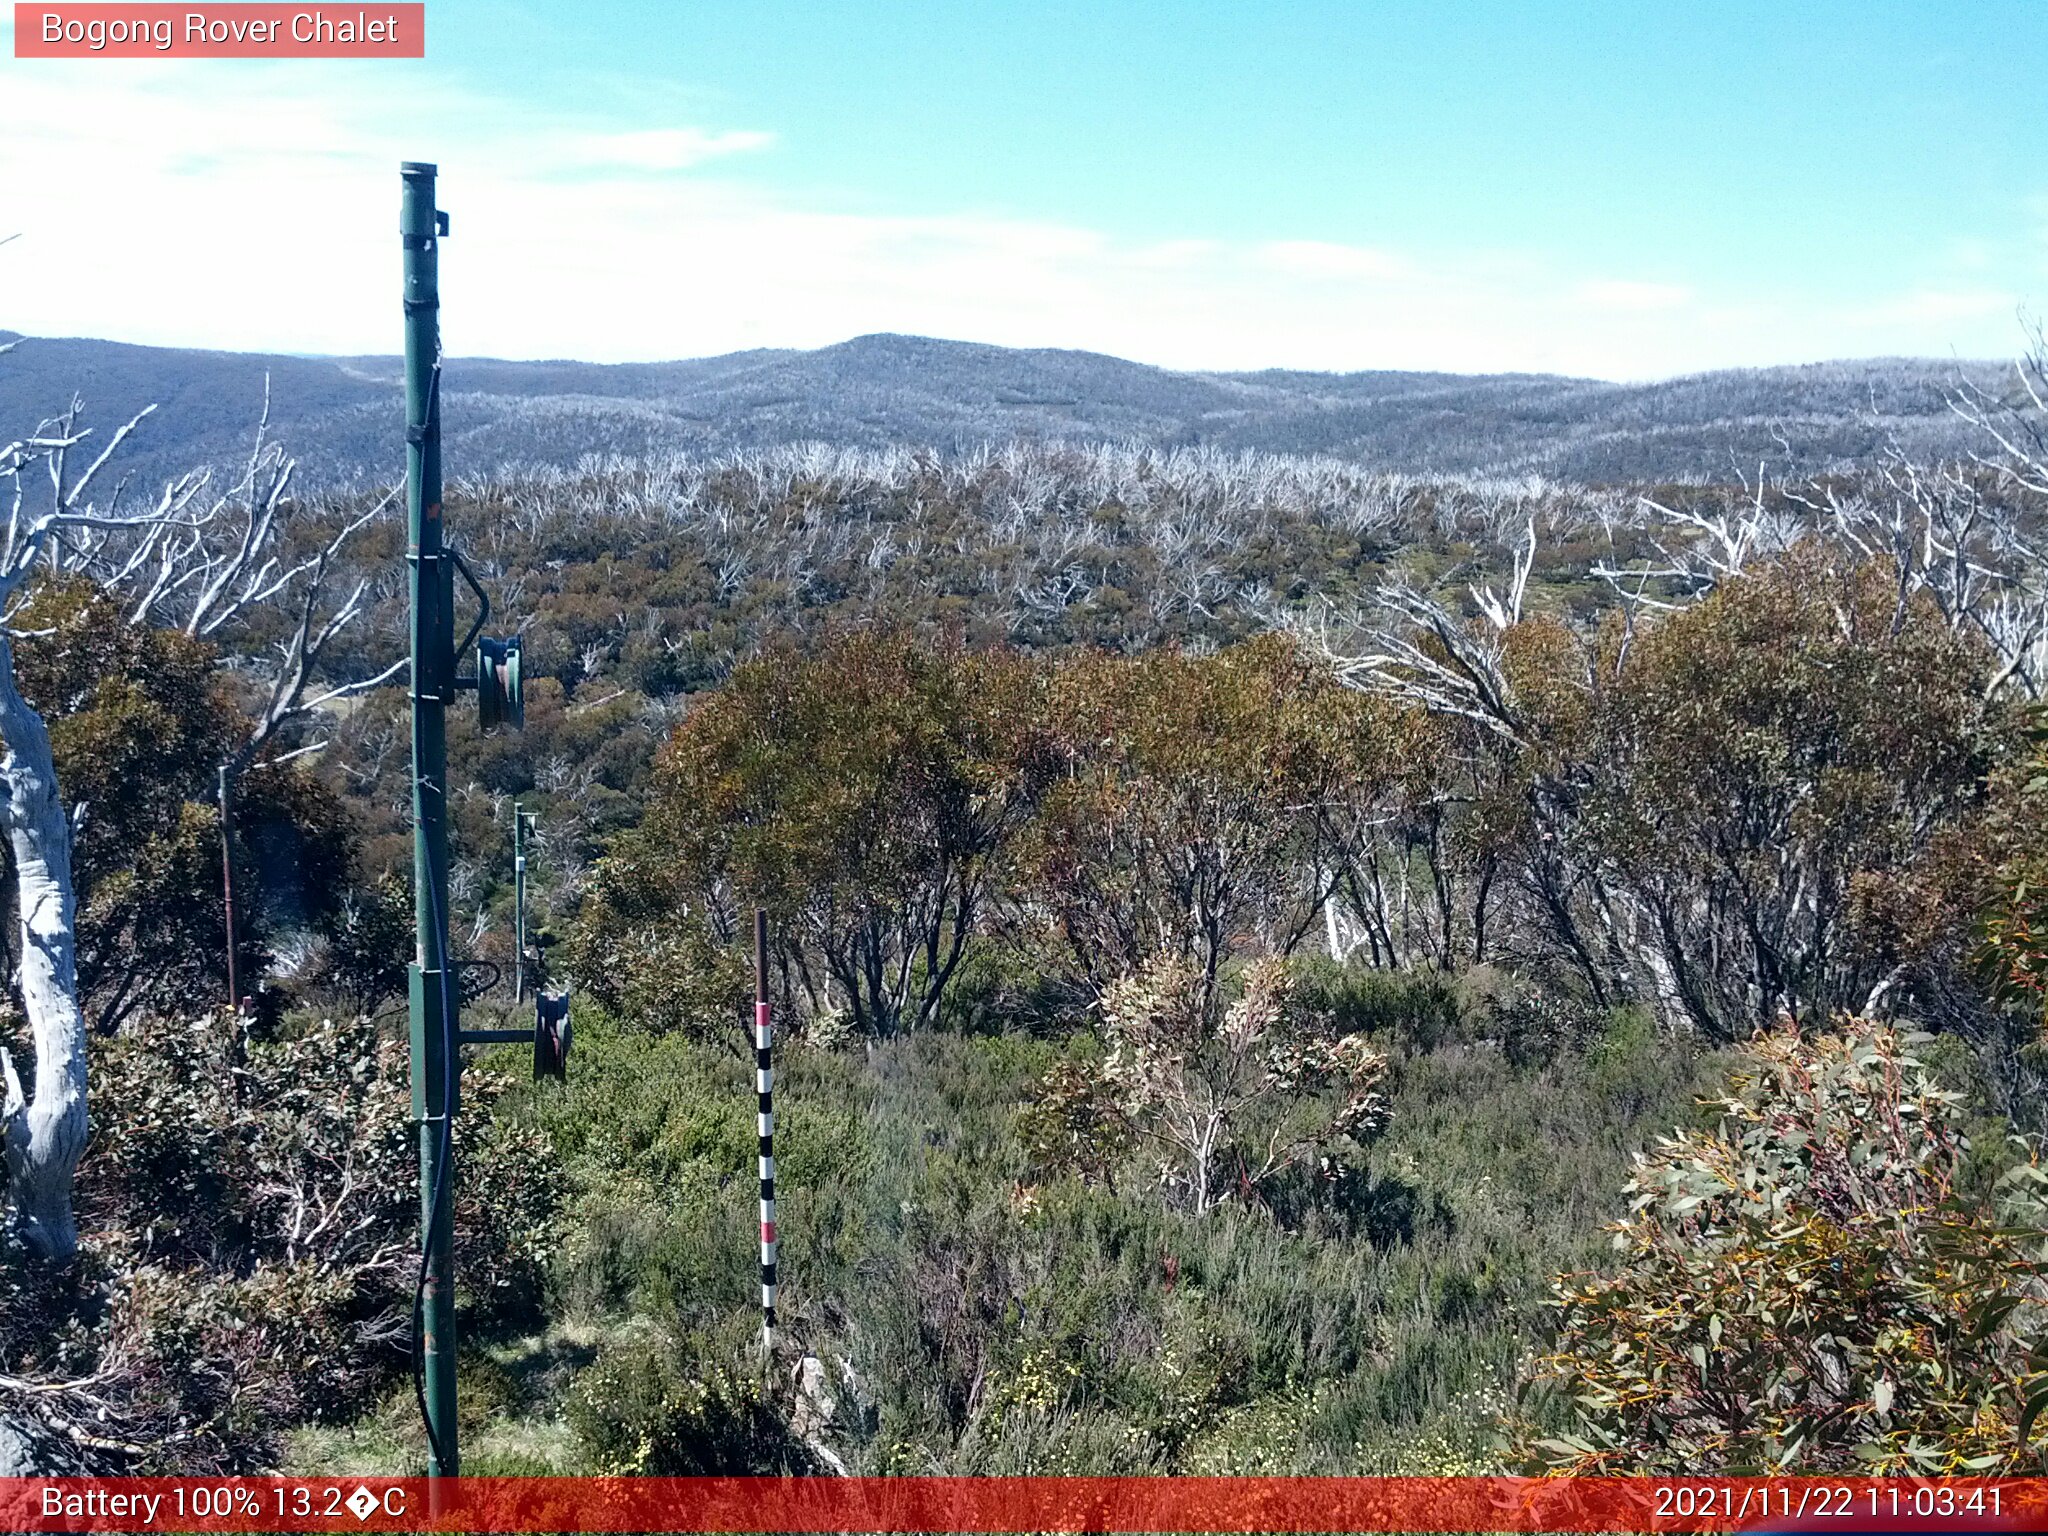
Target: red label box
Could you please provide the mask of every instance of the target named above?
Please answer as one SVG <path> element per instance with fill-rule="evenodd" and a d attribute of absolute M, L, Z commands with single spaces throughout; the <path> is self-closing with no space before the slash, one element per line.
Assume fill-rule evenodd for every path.
<path fill-rule="evenodd" d="M 197 5 L 96 3 L 14 4 L 14 51 L 17 58 L 423 58 L 425 53 L 424 3 L 357 2 L 352 4 L 201 3 Z"/>
<path fill-rule="evenodd" d="M 392 1478 L 0 1479 L 0 1530 L 25 1532 L 876 1533 L 935 1536 L 945 1533 L 1316 1533 L 1353 1532 L 1652 1533 L 1667 1536 L 1893 1533 L 1977 1533 L 2048 1529 L 2048 1479 L 1728 1478 L 903 1477 L 762 1476 L 687 1478 Z"/>

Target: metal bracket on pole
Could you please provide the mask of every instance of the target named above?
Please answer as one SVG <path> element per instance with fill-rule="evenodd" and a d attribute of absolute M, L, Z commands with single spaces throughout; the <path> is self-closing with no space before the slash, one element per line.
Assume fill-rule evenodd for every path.
<path fill-rule="evenodd" d="M 457 659 L 474 644 L 488 621 L 492 610 L 488 595 L 456 547 L 448 546 L 444 555 L 452 564 L 454 572 L 461 577 L 478 601 L 479 611 L 468 632 L 453 648 Z"/>
<path fill-rule="evenodd" d="M 525 1029 L 465 1029 L 460 1034 L 461 1044 L 531 1043 L 533 1031 Z"/>

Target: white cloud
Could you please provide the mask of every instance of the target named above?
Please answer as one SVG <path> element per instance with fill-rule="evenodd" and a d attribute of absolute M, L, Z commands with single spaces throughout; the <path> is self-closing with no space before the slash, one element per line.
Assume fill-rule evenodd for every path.
<path fill-rule="evenodd" d="M 1977 237 L 1959 236 L 1946 241 L 1941 253 L 1945 263 L 1958 270 L 1974 272 L 1986 270 L 1998 263 L 2002 254 L 1997 243 Z"/>
<path fill-rule="evenodd" d="M 1693 301 L 1694 291 L 1688 286 L 1667 283 L 1621 280 L 1594 280 L 1578 284 L 1574 291 L 1577 298 L 1591 307 L 1627 311 L 1647 311 L 1673 309 Z"/>
<path fill-rule="evenodd" d="M 1304 240 L 1233 241 L 1182 228 L 1159 240 L 1130 240 L 1072 224 L 943 210 L 898 217 L 805 206 L 741 174 L 789 155 L 760 127 L 535 116 L 533 111 L 404 64 L 6 61 L 0 179 L 11 189 L 0 232 L 24 235 L 0 252 L 0 325 L 31 332 L 232 348 L 389 353 L 398 345 L 397 161 L 438 160 L 454 231 L 442 254 L 445 340 L 456 353 L 628 360 L 701 355 L 754 346 L 819 346 L 865 331 L 898 330 L 1018 345 L 1084 347 L 1177 367 L 1516 369 L 1641 378 L 1709 367 L 1879 352 L 2001 352 L 2013 305 L 1988 287 L 1906 294 L 1884 304 L 1790 294 L 1732 302 L 1670 282 L 1611 272 L 1596 278 L 1512 248 L 1448 253 Z"/>
<path fill-rule="evenodd" d="M 688 127 L 606 133 L 564 134 L 551 141 L 543 152 L 551 163 L 562 168 L 594 170 L 616 169 L 661 172 L 685 170 L 721 157 L 765 149 L 774 144 L 774 135 L 762 131 L 736 130 L 717 132 Z"/>
<path fill-rule="evenodd" d="M 1258 254 L 1276 271 L 1306 276 L 1345 278 L 1397 278 L 1412 274 L 1413 264 L 1403 258 L 1377 249 L 1316 241 L 1277 241 L 1264 244 Z"/>
<path fill-rule="evenodd" d="M 1855 319 L 1872 326 L 1937 324 L 1992 317 L 2013 317 L 2020 301 L 2012 293 L 1987 289 L 1965 290 L 1917 289 L 1881 301 L 1855 312 Z"/>

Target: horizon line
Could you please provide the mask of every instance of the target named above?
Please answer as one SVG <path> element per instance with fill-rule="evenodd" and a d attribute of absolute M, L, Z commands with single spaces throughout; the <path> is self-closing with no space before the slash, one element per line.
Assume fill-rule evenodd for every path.
<path fill-rule="evenodd" d="M 1885 364 L 1946 365 L 1960 370 L 2014 367 L 2017 356 L 1973 358 L 1906 353 L 1889 353 L 1815 358 L 1803 361 L 1750 364 L 1676 372 L 1635 379 L 1518 369 L 1469 371 L 1447 368 L 1360 367 L 1349 369 L 1306 368 L 1274 363 L 1256 368 L 1176 368 L 1087 347 L 1021 346 L 912 332 L 870 330 L 820 345 L 743 348 L 723 352 L 606 362 L 573 356 L 511 357 L 488 353 L 453 353 L 445 361 L 599 369 L 660 368 L 754 356 L 810 356 L 873 341 L 909 341 L 1017 355 L 1054 355 L 1099 359 L 1176 377 L 1246 379 L 1275 374 L 1342 379 L 1374 374 L 1472 379 L 1528 379 L 1629 388 L 1730 375 L 1756 374 L 1841 366 L 1870 367 Z M 403 361 L 400 352 L 313 352 L 247 349 L 171 343 L 127 341 L 112 337 L 21 332 L 0 325 L 0 337 L 16 342 L 82 343 L 161 352 L 194 353 L 255 359 L 274 358 L 311 362 Z"/>

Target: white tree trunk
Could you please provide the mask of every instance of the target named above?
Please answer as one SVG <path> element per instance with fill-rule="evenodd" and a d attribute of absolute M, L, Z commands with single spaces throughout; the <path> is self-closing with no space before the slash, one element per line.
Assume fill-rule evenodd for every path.
<path fill-rule="evenodd" d="M 11 642 L 0 630 L 0 801 L 15 867 L 20 928 L 20 988 L 35 1051 L 33 1096 L 25 1099 L 13 1064 L 0 1049 L 0 1074 L 5 1076 L 5 1153 L 9 1194 L 19 1235 L 31 1253 L 45 1261 L 65 1262 L 76 1252 L 76 1232 L 71 1203 L 73 1175 L 87 1136 L 86 1032 L 76 993 L 71 831 L 60 800 L 48 730 L 16 688 Z"/>
<path fill-rule="evenodd" d="M 89 435 L 78 423 L 81 401 L 25 438 L 0 445 L 0 608 L 6 608 L 40 567 L 72 572 L 124 597 L 131 625 L 150 623 L 152 609 L 182 603 L 177 625 L 188 635 L 212 636 L 264 604 L 299 614 L 242 759 L 248 761 L 288 726 L 403 669 L 403 660 L 379 676 L 307 696 L 317 663 L 337 634 L 360 617 L 371 585 L 363 580 L 336 607 L 322 595 L 344 543 L 394 505 L 395 489 L 343 523 L 338 533 L 303 559 L 286 558 L 285 499 L 294 464 L 267 439 L 268 379 L 264 411 L 247 471 L 210 505 L 200 499 L 210 479 L 203 471 L 172 480 L 154 503 L 125 513 L 86 500 L 96 476 L 154 405 L 131 417 L 81 475 L 67 470 L 67 454 Z M 13 1060 L 0 1048 L 0 1142 L 13 1221 L 29 1252 L 60 1264 L 75 1254 L 77 1238 L 71 1203 L 73 1175 L 88 1134 L 86 1032 L 77 997 L 71 828 L 59 793 L 48 730 L 17 688 L 10 634 L 0 625 L 0 811 L 15 865 L 21 955 L 18 982 L 35 1052 L 33 1093 L 25 1094 Z M 44 511 L 27 510 L 22 475 L 33 464 L 48 468 L 52 491 Z"/>

